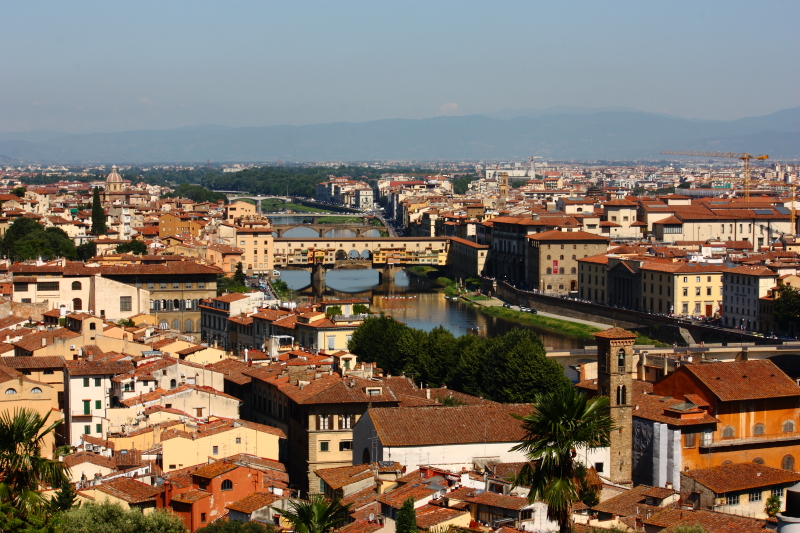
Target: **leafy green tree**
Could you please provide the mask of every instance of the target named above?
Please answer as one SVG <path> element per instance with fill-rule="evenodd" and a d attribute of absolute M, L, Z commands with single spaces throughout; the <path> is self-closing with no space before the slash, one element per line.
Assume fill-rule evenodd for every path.
<path fill-rule="evenodd" d="M 271 533 L 277 530 L 270 524 L 264 524 L 252 521 L 244 523 L 234 520 L 221 520 L 202 528 L 198 529 L 195 533 Z"/>
<path fill-rule="evenodd" d="M 235 274 L 234 272 L 233 280 L 239 285 L 246 285 L 246 277 L 243 271 L 243 265 L 240 260 L 236 265 Z"/>
<path fill-rule="evenodd" d="M 274 509 L 290 522 L 295 533 L 329 533 L 345 521 L 350 505 L 343 505 L 338 498 L 329 503 L 322 495 L 316 494 L 311 496 L 310 501 L 293 501 L 289 502 L 290 509 Z"/>
<path fill-rule="evenodd" d="M 342 315 L 343 313 L 342 307 L 337 305 L 333 305 L 335 306 L 330 306 L 326 307 L 326 315 L 329 316 L 335 316 Z"/>
<path fill-rule="evenodd" d="M 46 260 L 61 257 L 73 260 L 78 258 L 77 251 L 71 238 L 60 228 L 52 227 L 45 229 L 35 220 L 27 217 L 20 217 L 13 222 L 7 231 L 0 244 L 1 253 L 14 261 L 19 261 L 41 257 Z"/>
<path fill-rule="evenodd" d="M 362 314 L 366 314 L 370 313 L 370 307 L 364 304 L 354 304 L 352 308 L 353 309 L 353 313 L 357 315 Z"/>
<path fill-rule="evenodd" d="M 782 285 L 777 293 L 773 312 L 779 327 L 783 330 L 796 329 L 800 315 L 800 290 L 789 285 Z"/>
<path fill-rule="evenodd" d="M 187 198 L 199 203 L 207 202 L 216 203 L 220 200 L 227 204 L 228 202 L 227 196 L 223 193 L 217 193 L 199 185 L 192 185 L 187 183 L 183 183 L 177 187 L 174 191 L 163 195 L 162 198 Z"/>
<path fill-rule="evenodd" d="M 28 521 L 34 516 L 46 515 L 50 509 L 49 502 L 38 492 L 45 487 L 59 487 L 68 482 L 68 469 L 63 462 L 42 457 L 42 449 L 53 435 L 61 420 L 49 421 L 49 413 L 43 417 L 33 409 L 21 408 L 11 412 L 7 410 L 0 414 L 0 503 L 9 504 L 15 509 L 20 519 Z"/>
<path fill-rule="evenodd" d="M 24 197 L 27 191 L 28 190 L 24 187 L 16 187 L 11 190 L 11 194 L 20 198 Z"/>
<path fill-rule="evenodd" d="M 68 480 L 63 483 L 55 493 L 53 497 L 50 501 L 52 508 L 57 512 L 61 512 L 70 510 L 76 504 L 77 498 L 76 492 L 75 492 L 71 483 Z"/>
<path fill-rule="evenodd" d="M 526 435 L 523 441 L 511 449 L 526 453 L 527 461 L 516 478 L 514 484 L 530 486 L 528 498 L 532 502 L 540 499 L 548 505 L 547 517 L 557 522 L 561 533 L 569 533 L 573 506 L 580 496 L 580 485 L 575 457 L 578 449 L 596 449 L 610 445 L 610 432 L 615 429 L 609 413 L 609 402 L 607 397 L 599 397 L 589 400 L 574 387 L 568 386 L 553 392 L 536 394 L 532 406 L 532 413 L 520 418 Z"/>
<path fill-rule="evenodd" d="M 768 516 L 773 517 L 780 512 L 781 507 L 782 503 L 780 497 L 775 495 L 771 495 L 765 502 L 765 512 Z"/>
<path fill-rule="evenodd" d="M 132 240 L 127 242 L 121 243 L 116 247 L 116 252 L 123 254 L 146 255 L 148 251 L 147 246 L 144 242 L 137 240 Z"/>
<path fill-rule="evenodd" d="M 119 504 L 106 502 L 100 504 L 90 503 L 72 509 L 61 516 L 59 528 L 60 533 L 138 533 L 142 532 L 153 533 L 187 533 L 187 529 L 180 517 L 163 510 L 158 510 L 145 515 L 137 508 L 123 509 Z"/>
<path fill-rule="evenodd" d="M 377 316 L 366 318 L 358 328 L 354 331 L 351 339 L 348 344 L 348 350 L 352 353 L 358 355 L 360 359 L 369 362 L 375 362 L 386 372 L 399 373 L 400 369 L 395 362 L 396 346 L 403 332 L 408 327 L 389 316 L 382 314 Z"/>
<path fill-rule="evenodd" d="M 81 261 L 86 261 L 93 257 L 97 256 L 97 244 L 93 241 L 88 241 L 77 246 L 76 250 L 78 257 Z"/>
<path fill-rule="evenodd" d="M 227 277 L 221 274 L 217 275 L 217 292 L 218 296 L 227 293 L 237 292 L 242 293 L 248 292 L 250 289 L 245 285 L 239 283 L 232 277 Z"/>
<path fill-rule="evenodd" d="M 524 329 L 514 329 L 504 335 L 486 340 L 486 347 L 482 359 L 481 387 L 485 395 L 491 399 L 503 403 L 527 403 L 533 400 L 537 392 L 553 392 L 566 388 L 572 388 L 559 363 L 551 358 L 547 358 L 540 338 L 534 332 Z"/>
<path fill-rule="evenodd" d="M 416 522 L 416 513 L 414 505 L 414 498 L 408 498 L 403 504 L 397 514 L 396 525 L 396 533 L 419 533 Z"/>
<path fill-rule="evenodd" d="M 91 231 L 93 235 L 97 236 L 107 234 L 108 232 L 106 215 L 100 199 L 99 188 L 95 187 L 93 192 L 92 211 L 91 219 L 92 223 Z"/>
<path fill-rule="evenodd" d="M 457 360 L 456 348 L 457 342 L 453 334 L 442 326 L 439 326 L 427 333 L 423 349 L 419 356 L 420 370 L 425 382 L 437 387 L 445 384 Z"/>
<path fill-rule="evenodd" d="M 283 300 L 287 300 L 290 294 L 290 290 L 288 286 L 285 281 L 281 280 L 276 280 L 269 282 L 278 297 Z"/>

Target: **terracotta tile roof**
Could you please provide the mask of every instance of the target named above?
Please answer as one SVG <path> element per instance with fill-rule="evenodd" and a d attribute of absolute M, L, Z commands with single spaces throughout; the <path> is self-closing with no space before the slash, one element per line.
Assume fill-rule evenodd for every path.
<path fill-rule="evenodd" d="M 648 510 L 651 515 L 652 514 L 662 509 L 660 507 L 648 505 L 644 503 L 646 499 L 645 493 L 653 487 L 646 485 L 640 485 L 618 495 L 601 502 L 592 508 L 597 511 L 611 514 L 617 516 L 630 516 L 637 515 L 644 516 Z"/>
<path fill-rule="evenodd" d="M 252 368 L 247 364 L 239 360 L 228 358 L 211 364 L 211 368 L 215 371 L 221 373 L 225 376 L 225 380 L 229 381 L 238 385 L 245 385 L 251 383 L 252 379 L 251 377 L 245 375 L 244 373 Z"/>
<path fill-rule="evenodd" d="M 65 361 L 63 357 L 59 356 L 38 356 L 34 357 L 26 356 L 20 356 L 18 357 L 3 357 L 0 361 L 0 365 L 16 369 L 38 369 L 59 368 L 63 369 L 65 366 Z"/>
<path fill-rule="evenodd" d="M 58 340 L 65 340 L 80 337 L 81 335 L 65 328 L 57 328 L 53 330 L 37 332 L 26 336 L 19 340 L 12 343 L 15 346 L 27 351 L 32 352 L 45 346 L 53 345 Z"/>
<path fill-rule="evenodd" d="M 330 468 L 317 469 L 315 472 L 331 489 L 336 490 L 350 484 L 367 479 L 371 479 L 374 475 L 370 464 L 362 464 L 358 465 Z"/>
<path fill-rule="evenodd" d="M 732 268 L 726 271 L 727 274 L 734 274 L 754 276 L 758 276 L 762 277 L 764 276 L 777 277 L 776 272 L 764 266 L 742 266 L 738 267 Z"/>
<path fill-rule="evenodd" d="M 163 487 L 153 487 L 144 483 L 128 478 L 118 478 L 106 482 L 96 487 L 96 489 L 127 502 L 128 503 L 139 503 L 152 500 L 163 491 Z"/>
<path fill-rule="evenodd" d="M 519 510 L 531 504 L 526 498 L 500 494 L 486 491 L 467 498 L 467 501 L 487 506 L 512 510 Z"/>
<path fill-rule="evenodd" d="M 524 438 L 524 433 L 518 421 L 511 417 L 512 414 L 525 415 L 530 412 L 530 406 L 525 404 L 490 404 L 447 407 L 407 407 L 371 409 L 366 413 L 370 416 L 379 438 L 384 446 L 445 445 L 449 444 L 483 442 L 518 442 Z"/>
<path fill-rule="evenodd" d="M 704 469 L 698 469 L 682 472 L 682 475 L 692 479 L 718 494 L 742 491 L 757 488 L 765 488 L 777 485 L 800 482 L 800 473 L 766 466 L 750 462 L 745 462 L 718 466 Z"/>
<path fill-rule="evenodd" d="M 593 334 L 595 337 L 611 339 L 627 339 L 636 338 L 636 334 L 627 330 L 618 327 L 614 327 L 609 329 Z"/>
<path fill-rule="evenodd" d="M 269 492 L 264 493 L 260 492 L 256 492 L 236 501 L 226 505 L 227 509 L 247 514 L 250 514 L 257 510 L 270 505 L 280 498 Z"/>
<path fill-rule="evenodd" d="M 239 399 L 208 386 L 201 386 L 185 384 L 169 390 L 158 388 L 153 391 L 121 401 L 120 403 L 128 407 L 131 407 L 136 405 L 158 400 L 163 397 L 167 397 L 183 393 L 189 391 L 194 391 L 239 401 Z"/>
<path fill-rule="evenodd" d="M 677 493 L 672 489 L 665 488 L 661 487 L 653 487 L 643 493 L 645 497 L 650 497 L 658 499 L 664 499 Z"/>
<path fill-rule="evenodd" d="M 424 529 L 428 529 L 446 521 L 451 520 L 470 513 L 468 511 L 449 508 L 431 505 L 426 505 L 416 509 L 416 523 L 419 528 Z"/>
<path fill-rule="evenodd" d="M 110 441 L 96 437 L 93 437 L 89 435 L 83 434 L 81 438 L 83 442 L 103 447 L 109 449 L 113 451 L 115 448 L 115 444 L 111 441 Z"/>
<path fill-rule="evenodd" d="M 345 505 L 351 504 L 351 509 L 359 509 L 369 504 L 377 501 L 378 494 L 376 491 L 378 485 L 374 484 L 371 486 L 363 489 L 357 492 L 348 495 L 341 499 L 341 503 Z"/>
<path fill-rule="evenodd" d="M 95 464 L 94 465 L 106 467 L 112 470 L 116 470 L 116 462 L 111 458 L 90 452 L 80 451 L 79 452 L 66 456 L 63 461 L 70 469 L 74 468 L 78 465 L 85 463 Z"/>
<path fill-rule="evenodd" d="M 337 530 L 337 533 L 374 533 L 384 528 L 384 525 L 380 524 L 377 520 L 371 522 L 367 519 L 359 519 Z"/>
<path fill-rule="evenodd" d="M 707 387 L 722 401 L 731 401 L 783 397 L 800 396 L 800 387 L 771 361 L 767 359 L 746 361 L 691 364 L 683 365 L 680 370 L 692 374 Z"/>
<path fill-rule="evenodd" d="M 181 503 L 192 504 L 205 498 L 211 496 L 211 494 L 203 490 L 195 489 L 180 494 L 174 495 L 171 499 L 171 501 L 175 501 Z"/>
<path fill-rule="evenodd" d="M 224 460 L 219 460 L 201 467 L 196 470 L 193 475 L 207 479 L 211 479 L 239 468 L 240 466 Z"/>
<path fill-rule="evenodd" d="M 647 518 L 642 519 L 644 524 L 660 528 L 663 533 L 671 533 L 681 525 L 687 526 L 700 525 L 706 533 L 766 533 L 769 529 L 765 520 L 761 520 L 705 510 L 674 509 L 670 508 L 664 509 L 659 508 L 659 512 L 652 514 Z"/>
<path fill-rule="evenodd" d="M 81 360 L 77 361 L 66 361 L 65 364 L 69 376 L 86 376 L 109 375 L 114 375 L 129 372 L 134 368 L 130 361 L 94 362 L 92 361 Z"/>
<path fill-rule="evenodd" d="M 381 503 L 397 509 L 401 508 L 403 504 L 407 499 L 412 498 L 415 502 L 433 495 L 438 491 L 429 487 L 427 483 L 417 482 L 401 486 L 389 492 L 379 496 L 376 500 Z"/>

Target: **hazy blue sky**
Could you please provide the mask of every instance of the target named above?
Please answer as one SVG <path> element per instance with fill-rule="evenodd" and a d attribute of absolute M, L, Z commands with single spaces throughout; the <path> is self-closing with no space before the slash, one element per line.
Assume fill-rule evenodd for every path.
<path fill-rule="evenodd" d="M 562 105 L 595 107 L 622 106 L 692 118 L 727 119 L 760 115 L 800 105 L 800 3 L 796 1 L 556 1 L 548 2 L 458 1 L 202 2 L 153 1 L 108 2 L 0 0 L 3 52 L 0 56 L 0 131 L 44 129 L 79 132 L 180 127 L 205 123 L 239 126 L 316 123 L 488 113 L 505 108 L 543 108 Z"/>

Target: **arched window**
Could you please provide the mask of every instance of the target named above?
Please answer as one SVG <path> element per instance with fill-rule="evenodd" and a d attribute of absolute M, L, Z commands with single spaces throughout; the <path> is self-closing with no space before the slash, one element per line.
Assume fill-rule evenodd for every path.
<path fill-rule="evenodd" d="M 161 300 L 160 309 L 162 310 L 166 310 L 167 308 L 167 301 L 164 299 Z"/>
<path fill-rule="evenodd" d="M 362 458 L 362 464 L 369 464 L 371 460 L 370 453 L 368 448 L 363 449 Z"/>
<path fill-rule="evenodd" d="M 563 274 L 561 275 L 565 274 L 565 269 L 566 268 L 562 267 L 560 269 L 560 274 Z"/>
<path fill-rule="evenodd" d="M 178 319 L 172 321 L 172 329 L 176 330 L 180 330 L 180 325 L 181 327 L 180 320 Z"/>
<path fill-rule="evenodd" d="M 564 255 L 560 255 L 560 260 L 564 260 Z"/>
<path fill-rule="evenodd" d="M 764 460 L 760 457 L 757 457 L 753 459 L 752 462 L 756 464 L 762 465 L 764 464 Z"/>
<path fill-rule="evenodd" d="M 6 388 L 5 394 L 17 394 L 17 393 L 16 389 L 12 388 L 8 388 L 7 390 Z"/>
<path fill-rule="evenodd" d="M 38 387 L 33 387 L 30 392 L 33 394 L 40 394 L 42 393 L 42 389 Z"/>
<path fill-rule="evenodd" d="M 181 308 L 181 303 L 179 299 L 174 299 L 173 302 L 173 309 L 178 310 Z"/>
<path fill-rule="evenodd" d="M 782 462 L 782 469 L 790 471 L 794 471 L 794 467 L 795 463 L 794 457 L 791 455 L 787 455 L 783 457 Z"/>
<path fill-rule="evenodd" d="M 624 349 L 620 349 L 617 356 L 618 362 L 618 366 L 620 370 L 624 370 L 626 366 L 626 356 L 625 351 Z"/>
<path fill-rule="evenodd" d="M 727 460 L 723 462 L 722 465 L 727 465 L 732 464 L 734 463 L 730 460 Z"/>
<path fill-rule="evenodd" d="M 221 486 L 221 490 L 225 491 L 232 490 L 233 488 L 233 484 L 231 480 L 226 479 L 222 481 Z"/>
<path fill-rule="evenodd" d="M 550 267 L 549 266 L 546 270 L 546 274 L 549 275 L 553 272 L 552 271 Z"/>
<path fill-rule="evenodd" d="M 550 284 L 548 284 L 546 288 L 548 289 L 546 290 L 550 290 L 552 289 L 552 285 Z"/>
<path fill-rule="evenodd" d="M 176 388 L 177 383 L 175 379 L 171 379 L 170 382 L 170 388 L 172 389 Z"/>
<path fill-rule="evenodd" d="M 627 402 L 626 386 L 622 385 L 617 387 L 617 405 L 625 405 Z"/>
<path fill-rule="evenodd" d="M 73 311 L 78 311 L 82 310 L 82 300 L 79 298 L 75 298 L 72 300 L 73 306 Z"/>
<path fill-rule="evenodd" d="M 764 424 L 758 423 L 753 426 L 753 435 L 763 435 L 765 432 Z"/>
<path fill-rule="evenodd" d="M 551 260 L 551 256 L 549 255 L 547 255 L 547 259 L 548 261 Z"/>
<path fill-rule="evenodd" d="M 782 428 L 783 432 L 787 432 L 787 433 L 796 431 L 795 430 L 795 425 L 793 421 L 792 420 L 788 420 L 783 423 Z"/>
<path fill-rule="evenodd" d="M 82 285 L 81 282 L 77 281 L 73 281 L 71 286 L 72 290 L 80 290 L 82 289 Z"/>
<path fill-rule="evenodd" d="M 573 275 L 577 273 L 577 271 L 576 267 L 572 267 L 571 270 L 571 274 L 573 274 Z"/>
<path fill-rule="evenodd" d="M 735 435 L 735 431 L 733 427 L 731 426 L 725 426 L 727 427 L 723 428 L 722 434 L 723 438 L 733 438 Z"/>
<path fill-rule="evenodd" d="M 185 327 L 184 331 L 186 332 L 190 332 L 194 331 L 193 328 L 193 321 L 189 319 L 188 318 L 185 322 Z"/>

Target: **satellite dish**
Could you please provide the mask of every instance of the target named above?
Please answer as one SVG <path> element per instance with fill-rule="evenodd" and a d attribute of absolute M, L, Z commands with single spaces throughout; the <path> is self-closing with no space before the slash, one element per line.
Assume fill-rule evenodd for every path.
<path fill-rule="evenodd" d="M 370 513 L 369 517 L 369 521 L 372 522 L 373 522 L 375 517 L 374 513 Z"/>

